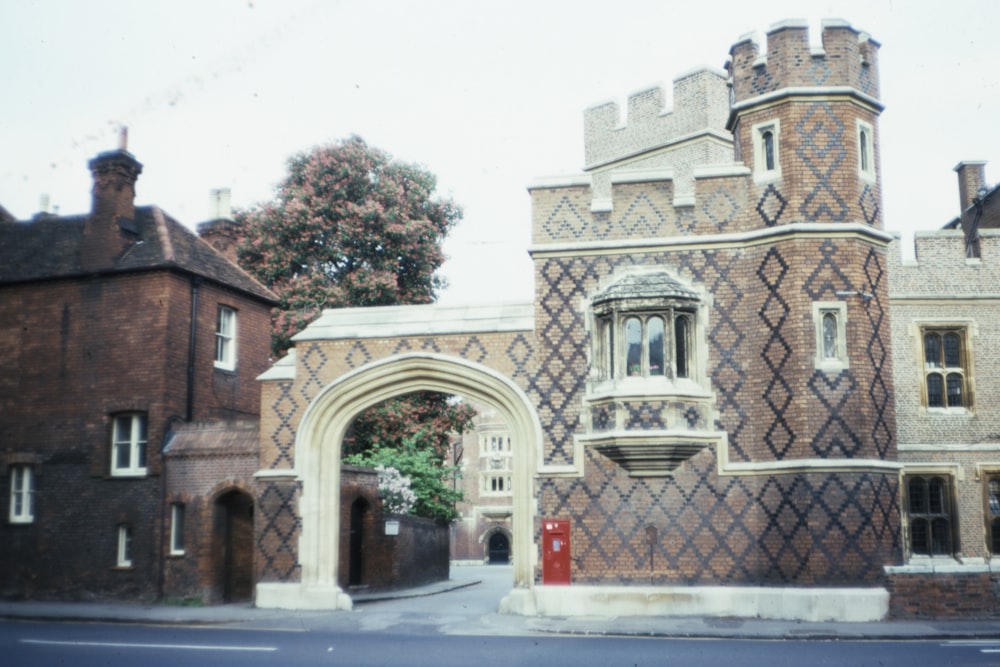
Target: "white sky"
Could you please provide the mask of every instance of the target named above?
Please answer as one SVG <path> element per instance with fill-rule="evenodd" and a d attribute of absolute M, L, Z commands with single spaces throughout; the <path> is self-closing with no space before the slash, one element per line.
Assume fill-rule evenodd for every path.
<path fill-rule="evenodd" d="M 145 166 L 137 187 L 138 204 L 155 204 L 191 227 L 209 217 L 208 190 L 230 186 L 235 207 L 269 199 L 290 155 L 355 133 L 402 160 L 420 163 L 438 176 L 439 190 L 462 205 L 466 215 L 446 244 L 448 288 L 442 304 L 531 300 L 532 268 L 529 260 L 530 206 L 526 185 L 538 176 L 578 172 L 583 166 L 582 112 L 590 105 L 658 83 L 669 89 L 673 77 L 703 64 L 721 68 L 737 38 L 787 18 L 809 18 L 815 36 L 821 18 L 844 18 L 879 41 L 883 112 L 880 124 L 885 228 L 905 234 L 940 227 L 958 214 L 957 178 L 952 169 L 962 159 L 1000 160 L 1000 4 L 991 0 L 913 1 L 895 0 L 678 2 L 674 0 L 340 1 L 248 0 L 0 0 L 0 203 L 19 219 L 32 216 L 44 193 L 63 215 L 88 211 L 90 176 L 85 162 L 99 152 L 116 148 L 118 127 L 129 126 L 129 149 Z M 986 180 L 996 182 L 991 164 Z"/>

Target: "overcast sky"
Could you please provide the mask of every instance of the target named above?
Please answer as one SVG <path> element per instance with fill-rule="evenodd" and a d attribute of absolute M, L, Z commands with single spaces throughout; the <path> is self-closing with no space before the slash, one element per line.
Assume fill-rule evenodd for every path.
<path fill-rule="evenodd" d="M 1000 170 L 1000 3 L 991 0 L 938 2 L 893 0 L 733 2 L 676 2 L 668 0 L 345 1 L 243 0 L 176 0 L 160 2 L 124 0 L 0 0 L 0 204 L 21 219 L 35 214 L 43 194 L 65 215 L 89 210 L 89 157 L 117 147 L 118 127 L 129 126 L 129 149 L 145 167 L 137 187 L 138 204 L 155 204 L 190 227 L 208 218 L 210 189 L 231 187 L 234 206 L 243 207 L 269 199 L 290 155 L 355 133 L 402 160 L 419 163 L 438 175 L 440 191 L 464 206 L 464 219 L 446 243 L 448 288 L 442 304 L 531 300 L 533 272 L 528 258 L 530 206 L 526 185 L 539 176 L 579 172 L 583 166 L 582 113 L 586 107 L 659 83 L 669 90 L 673 77 L 703 64 L 721 68 L 739 37 L 787 18 L 808 18 L 816 34 L 821 18 L 844 18 L 879 41 L 883 112 L 880 124 L 885 228 L 905 234 L 938 228 L 958 214 L 957 178 L 952 169 L 962 159 L 996 160 L 986 171 L 991 184 Z"/>

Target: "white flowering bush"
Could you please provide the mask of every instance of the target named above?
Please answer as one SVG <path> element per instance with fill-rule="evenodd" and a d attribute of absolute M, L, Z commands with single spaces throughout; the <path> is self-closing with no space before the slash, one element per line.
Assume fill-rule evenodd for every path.
<path fill-rule="evenodd" d="M 409 514 L 416 504 L 417 497 L 411 487 L 411 479 L 402 475 L 396 468 L 379 464 L 375 469 L 377 474 L 378 495 L 383 499 L 385 512 L 389 514 L 398 514 L 402 515 Z"/>

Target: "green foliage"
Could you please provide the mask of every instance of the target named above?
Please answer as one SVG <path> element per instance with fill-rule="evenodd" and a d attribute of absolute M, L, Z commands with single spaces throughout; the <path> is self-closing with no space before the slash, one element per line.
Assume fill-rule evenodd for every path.
<path fill-rule="evenodd" d="M 360 137 L 356 136 L 294 156 L 288 162 L 288 177 L 277 187 L 274 200 L 235 214 L 244 235 L 238 247 L 239 264 L 278 296 L 282 306 L 272 316 L 272 354 L 282 357 L 291 344 L 290 339 L 326 308 L 429 303 L 444 284 L 443 279 L 434 275 L 445 259 L 440 245 L 448 232 L 461 218 L 461 210 L 452 200 L 435 198 L 436 178 L 422 167 L 393 160 L 388 153 L 367 145 Z"/>
<path fill-rule="evenodd" d="M 404 476 L 410 478 L 412 491 L 416 494 L 416 502 L 410 514 L 449 523 L 459 517 L 454 505 L 463 499 L 463 495 L 456 483 L 460 476 L 460 471 L 455 467 L 442 464 L 435 452 L 421 445 L 418 438 L 405 440 L 401 449 L 378 448 L 370 449 L 362 453 L 355 453 L 344 458 L 344 462 L 353 465 L 375 467 L 380 465 L 397 469 Z"/>

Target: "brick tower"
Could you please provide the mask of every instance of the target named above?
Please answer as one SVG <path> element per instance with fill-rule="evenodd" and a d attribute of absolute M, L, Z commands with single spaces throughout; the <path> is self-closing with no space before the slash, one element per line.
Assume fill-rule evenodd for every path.
<path fill-rule="evenodd" d="M 748 586 L 759 600 L 797 586 L 816 596 L 821 587 L 846 587 L 856 604 L 870 590 L 877 618 L 883 564 L 900 562 L 898 489 L 885 256 L 892 236 L 882 230 L 879 172 L 877 43 L 840 21 L 825 21 L 821 47 L 811 47 L 804 22 L 783 22 L 771 27 L 763 54 L 749 37 L 733 46 L 727 72 L 700 70 L 674 79 L 674 110 L 663 110 L 659 91 L 643 91 L 630 98 L 624 124 L 613 104 L 585 111 L 586 174 L 539 180 L 531 186 L 536 290 L 537 367 L 527 391 L 539 407 L 544 437 L 537 495 L 540 516 L 567 519 L 573 528 L 573 583 L 642 586 Z"/>
<path fill-rule="evenodd" d="M 785 21 L 769 29 L 765 53 L 749 38 L 732 46 L 729 68 L 733 92 L 728 127 L 735 137 L 737 158 L 750 169 L 748 229 L 761 229 L 768 241 L 747 254 L 744 269 L 752 276 L 741 316 L 751 323 L 751 369 L 747 387 L 756 398 L 746 420 L 728 421 L 731 460 L 780 474 L 760 477 L 762 484 L 780 491 L 780 507 L 763 505 L 761 554 L 778 580 L 823 584 L 873 584 L 880 580 L 882 564 L 900 562 L 895 430 L 888 310 L 887 250 L 890 236 L 882 232 L 878 123 L 880 111 L 876 42 L 840 20 L 823 21 L 821 46 L 811 47 L 805 22 Z M 788 520 L 787 512 L 810 517 L 805 526 Z"/>

